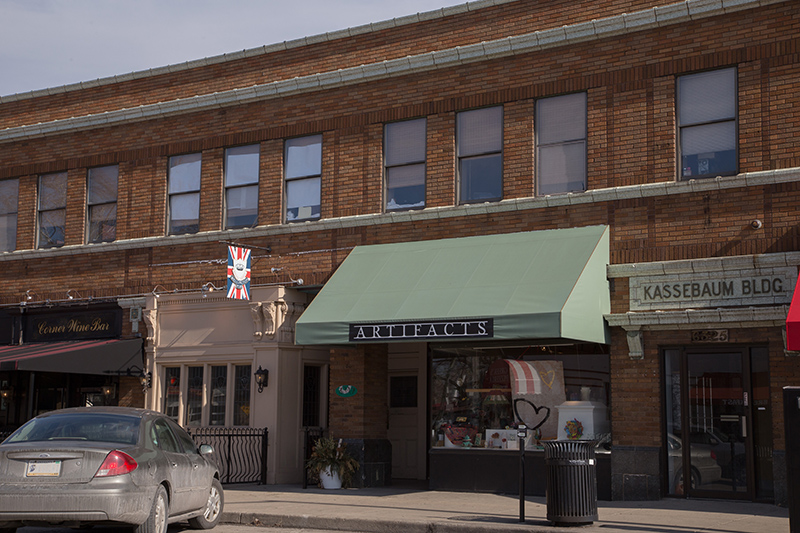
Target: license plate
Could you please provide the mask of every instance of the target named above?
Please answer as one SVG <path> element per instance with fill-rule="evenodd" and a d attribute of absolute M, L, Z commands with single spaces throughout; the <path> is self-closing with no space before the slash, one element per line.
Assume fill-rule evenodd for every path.
<path fill-rule="evenodd" d="M 45 460 L 41 461 L 28 461 L 26 472 L 26 477 L 37 477 L 41 476 L 48 477 L 58 477 L 60 474 L 61 460 Z"/>

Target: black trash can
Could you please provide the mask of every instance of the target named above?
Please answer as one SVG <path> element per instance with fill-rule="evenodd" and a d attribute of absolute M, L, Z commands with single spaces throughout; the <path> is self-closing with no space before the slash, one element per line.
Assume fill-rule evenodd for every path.
<path fill-rule="evenodd" d="M 543 441 L 545 455 L 547 519 L 557 525 L 579 525 L 588 524 L 598 519 L 595 447 L 596 442 L 588 440 L 559 440 L 557 441 Z"/>

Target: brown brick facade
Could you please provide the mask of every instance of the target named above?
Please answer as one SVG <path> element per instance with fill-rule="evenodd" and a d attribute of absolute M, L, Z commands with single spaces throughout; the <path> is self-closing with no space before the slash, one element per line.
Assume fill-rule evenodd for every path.
<path fill-rule="evenodd" d="M 120 82 L 52 94 L 0 98 L 0 135 L 7 128 L 23 138 L 0 138 L 0 179 L 20 179 L 15 252 L 0 255 L 0 305 L 15 309 L 27 289 L 34 289 L 41 299 L 62 300 L 68 287 L 96 300 L 148 295 L 157 284 L 168 290 L 198 290 L 204 282 L 224 286 L 224 241 L 235 240 L 254 246 L 253 285 L 305 279 L 305 286 L 322 287 L 354 246 L 595 225 L 609 225 L 611 266 L 800 252 L 800 155 L 796 140 L 800 135 L 800 13 L 796 2 L 783 1 L 674 24 L 665 24 L 549 48 L 363 81 L 175 113 L 168 112 L 103 127 L 67 127 L 63 133 L 40 135 L 22 126 L 86 116 L 293 79 L 581 23 L 666 5 L 655 1 L 518 1 L 336 38 Z M 676 77 L 704 70 L 731 67 L 737 70 L 738 176 L 699 180 L 678 190 Z M 613 328 L 610 352 L 613 443 L 620 446 L 660 448 L 663 444 L 661 347 L 691 345 L 688 328 L 643 332 L 645 352 L 641 361 L 629 358 L 625 330 Z M 536 102 L 540 98 L 581 91 L 587 94 L 587 192 L 546 198 L 536 196 Z M 386 346 L 330 349 L 330 434 L 351 439 L 386 439 Z M 456 117 L 460 111 L 485 106 L 503 106 L 503 203 L 458 206 Z M 386 122 L 426 118 L 425 211 L 386 213 L 384 207 L 383 135 Z M 284 141 L 289 137 L 322 134 L 321 220 L 294 224 L 284 222 Z M 260 145 L 257 227 L 224 232 L 224 149 L 247 144 Z M 168 157 L 197 152 L 202 154 L 200 234 L 166 238 Z M 731 344 L 769 346 L 774 450 L 785 450 L 782 426 L 781 387 L 800 383 L 800 365 L 784 354 L 780 326 L 730 328 Z M 116 243 L 86 246 L 86 172 L 90 167 L 119 164 Z M 65 248 L 36 252 L 38 177 L 44 173 L 68 171 Z M 611 314 L 631 311 L 627 277 L 612 278 Z M 133 405 L 142 398 L 135 382 L 120 392 L 120 401 Z M 345 383 L 357 387 L 356 397 L 337 397 L 334 387 Z M 749 225 L 755 219 L 764 223 L 757 231 Z"/>

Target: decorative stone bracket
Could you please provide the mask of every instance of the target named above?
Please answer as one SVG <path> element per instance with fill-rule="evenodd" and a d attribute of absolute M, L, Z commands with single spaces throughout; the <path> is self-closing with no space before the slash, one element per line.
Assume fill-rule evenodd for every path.
<path fill-rule="evenodd" d="M 641 329 L 637 328 L 635 329 L 626 329 L 626 333 L 629 352 L 629 358 L 633 360 L 640 360 L 644 358 L 643 347 L 643 337 Z"/>
<path fill-rule="evenodd" d="M 252 302 L 250 306 L 254 329 L 254 336 L 257 340 L 268 339 L 289 342 L 293 341 L 294 323 L 298 314 L 302 313 L 303 305 L 278 300 L 266 302 Z"/>

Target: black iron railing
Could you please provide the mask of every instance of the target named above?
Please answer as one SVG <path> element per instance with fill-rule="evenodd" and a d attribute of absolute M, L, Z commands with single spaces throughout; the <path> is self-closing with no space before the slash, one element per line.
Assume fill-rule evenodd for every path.
<path fill-rule="evenodd" d="M 237 427 L 233 428 L 215 427 L 190 427 L 186 428 L 197 444 L 210 444 L 214 450 L 213 457 L 220 470 L 221 483 L 225 484 L 258 482 L 266 485 L 267 466 L 268 428 Z"/>

